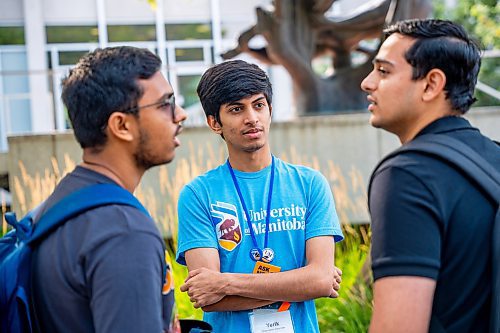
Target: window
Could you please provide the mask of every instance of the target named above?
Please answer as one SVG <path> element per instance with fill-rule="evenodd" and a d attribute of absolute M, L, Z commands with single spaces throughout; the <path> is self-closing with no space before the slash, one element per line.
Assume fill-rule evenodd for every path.
<path fill-rule="evenodd" d="M 199 102 L 198 95 L 197 97 L 196 89 L 202 75 L 187 75 L 185 76 L 178 76 L 179 89 L 184 99 L 183 107 L 186 108 L 191 106 Z"/>
<path fill-rule="evenodd" d="M 75 65 L 81 57 L 87 53 L 89 53 L 86 51 L 59 51 L 59 65 Z"/>
<path fill-rule="evenodd" d="M 111 25 L 107 27 L 108 37 L 109 42 L 121 42 L 144 41 L 156 41 L 156 30 L 155 25 Z"/>
<path fill-rule="evenodd" d="M 98 42 L 98 30 L 97 26 L 46 26 L 47 43 L 79 43 Z"/>
<path fill-rule="evenodd" d="M 24 27 L 20 26 L 16 26 L 18 27 L 0 27 L 0 45 L 21 45 L 25 44 L 24 29 Z"/>
<path fill-rule="evenodd" d="M 211 25 L 208 23 L 193 23 L 191 24 L 165 24 L 166 36 L 167 40 L 183 40 L 206 39 L 211 39 Z"/>
<path fill-rule="evenodd" d="M 203 49 L 201 48 L 176 48 L 175 51 L 175 55 L 176 61 L 202 61 L 204 60 Z"/>

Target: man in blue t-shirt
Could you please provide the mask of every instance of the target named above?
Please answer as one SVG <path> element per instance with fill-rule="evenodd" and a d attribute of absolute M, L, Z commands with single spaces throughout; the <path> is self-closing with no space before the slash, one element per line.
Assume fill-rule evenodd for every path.
<path fill-rule="evenodd" d="M 286 163 L 271 154 L 268 138 L 272 111 L 272 89 L 267 75 L 257 66 L 241 61 L 230 61 L 212 67 L 202 77 L 197 90 L 210 128 L 226 141 L 229 156 L 227 162 L 195 179 L 182 190 L 179 200 L 179 231 L 177 261 L 188 266 L 189 276 L 181 290 L 187 292 L 195 307 L 205 310 L 205 318 L 214 328 L 214 332 L 306 332 L 319 332 L 313 299 L 320 297 L 338 297 L 340 274 L 334 266 L 334 242 L 343 238 L 335 208 L 332 194 L 326 179 L 318 172 L 309 168 Z"/>

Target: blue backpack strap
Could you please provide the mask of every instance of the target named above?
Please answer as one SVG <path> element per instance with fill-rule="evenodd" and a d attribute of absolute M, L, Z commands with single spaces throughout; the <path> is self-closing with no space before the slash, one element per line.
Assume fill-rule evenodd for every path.
<path fill-rule="evenodd" d="M 117 185 L 111 184 L 98 184 L 85 187 L 70 194 L 59 201 L 40 217 L 36 224 L 28 243 L 32 243 L 44 237 L 66 221 L 88 210 L 107 205 L 126 205 L 134 207 L 143 212 L 145 215 L 150 216 L 142 204 L 127 190 Z"/>

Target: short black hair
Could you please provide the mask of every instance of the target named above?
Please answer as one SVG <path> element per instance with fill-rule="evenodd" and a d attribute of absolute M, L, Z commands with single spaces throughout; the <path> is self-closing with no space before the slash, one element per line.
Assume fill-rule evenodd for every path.
<path fill-rule="evenodd" d="M 62 81 L 62 99 L 67 108 L 75 136 L 82 148 L 90 148 L 99 147 L 105 144 L 107 139 L 105 131 L 109 118 L 113 112 L 122 111 L 137 114 L 137 110 L 126 111 L 137 106 L 138 101 L 144 93 L 138 83 L 138 79 L 148 79 L 161 69 L 161 60 L 149 50 L 126 46 L 101 49 L 97 49 L 83 56 L 76 65 Z"/>
<path fill-rule="evenodd" d="M 416 39 L 414 43 L 405 54 L 406 61 L 413 67 L 413 80 L 421 79 L 426 76 L 429 71 L 434 68 L 442 70 L 446 76 L 446 84 L 444 89 L 453 109 L 462 113 L 466 113 L 475 101 L 474 92 L 481 63 L 481 51 L 477 42 L 470 38 L 463 27 L 451 21 L 434 19 L 414 19 L 397 22 L 383 31 L 386 37 L 396 33 Z"/>
<path fill-rule="evenodd" d="M 250 96 L 262 93 L 270 106 L 272 102 L 272 87 L 269 79 L 266 73 L 256 65 L 240 60 L 234 60 L 221 63 L 210 68 L 203 74 L 197 88 L 197 93 L 199 97 L 206 116 L 214 116 L 217 122 L 220 123 L 220 107 L 224 104 L 231 103 Z"/>

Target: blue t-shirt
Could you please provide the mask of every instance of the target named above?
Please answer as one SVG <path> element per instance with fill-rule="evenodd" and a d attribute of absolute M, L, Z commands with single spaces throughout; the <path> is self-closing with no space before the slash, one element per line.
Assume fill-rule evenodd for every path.
<path fill-rule="evenodd" d="M 252 274 L 255 264 L 249 253 L 254 246 L 244 212 L 227 164 L 223 164 L 192 181 L 181 191 L 178 210 L 179 218 L 179 227 L 177 261 L 185 266 L 185 251 L 196 248 L 215 248 L 219 251 L 221 272 L 244 273 Z M 292 165 L 275 158 L 275 173 L 270 214 L 268 247 L 274 250 L 275 258 L 272 264 L 281 267 L 282 272 L 306 266 L 306 240 L 319 236 L 333 236 L 336 242 L 343 239 L 330 187 L 325 178 L 318 171 L 302 166 Z M 246 172 L 234 171 L 250 216 L 251 222 L 259 247 L 263 248 L 265 235 L 267 203 L 271 171 L 271 165 L 257 172 Z M 250 332 L 248 315 L 250 311 L 206 312 L 203 318 L 214 327 L 214 332 Z M 296 332 L 319 332 L 313 299 L 305 302 L 292 303 L 290 309 L 294 327 Z"/>

